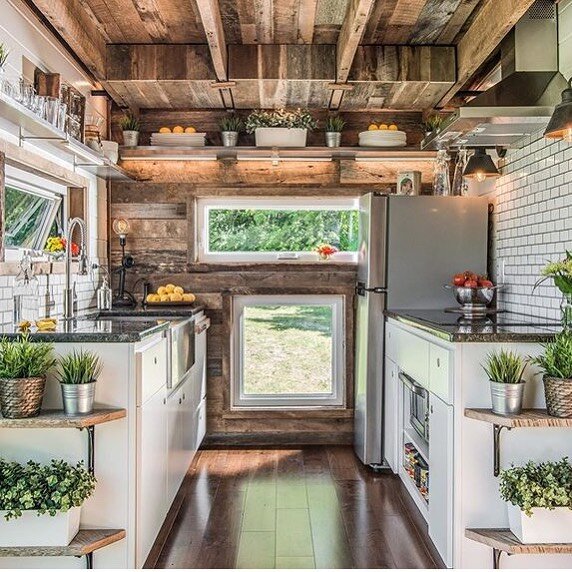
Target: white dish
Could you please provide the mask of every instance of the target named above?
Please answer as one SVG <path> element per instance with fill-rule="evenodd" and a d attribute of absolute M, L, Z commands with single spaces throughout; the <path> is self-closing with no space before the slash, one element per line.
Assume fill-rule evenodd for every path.
<path fill-rule="evenodd" d="M 198 147 L 205 146 L 205 139 L 206 133 L 178 134 L 169 133 L 167 134 L 153 133 L 151 136 L 151 145 L 154 146 L 179 147 Z"/>
<path fill-rule="evenodd" d="M 407 142 L 406 137 L 406 133 L 401 131 L 366 131 L 359 134 L 359 146 L 382 147 L 401 147 L 406 146 Z"/>

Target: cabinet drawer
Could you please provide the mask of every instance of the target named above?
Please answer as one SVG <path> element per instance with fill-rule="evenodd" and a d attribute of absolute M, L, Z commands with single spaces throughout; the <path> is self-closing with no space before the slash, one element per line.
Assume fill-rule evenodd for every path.
<path fill-rule="evenodd" d="M 421 338 L 403 330 L 395 329 L 396 345 L 396 362 L 400 369 L 411 376 L 416 381 L 421 385 L 427 388 L 429 387 L 429 349 L 430 343 Z"/>
<path fill-rule="evenodd" d="M 450 352 L 446 349 L 431 343 L 429 351 L 429 387 L 430 391 L 441 398 L 446 403 L 452 404 L 452 394 L 450 380 Z"/>
<path fill-rule="evenodd" d="M 167 340 L 163 337 L 142 348 L 136 352 L 136 365 L 138 389 L 137 396 L 137 405 L 144 403 L 162 387 L 166 385 L 167 377 Z"/>

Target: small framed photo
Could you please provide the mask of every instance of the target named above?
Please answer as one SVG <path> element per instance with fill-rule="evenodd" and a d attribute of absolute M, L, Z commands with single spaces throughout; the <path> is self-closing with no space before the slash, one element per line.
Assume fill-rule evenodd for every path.
<path fill-rule="evenodd" d="M 412 196 L 421 194 L 421 171 L 409 171 L 407 172 L 399 172 L 397 176 L 397 195 L 405 195 Z"/>

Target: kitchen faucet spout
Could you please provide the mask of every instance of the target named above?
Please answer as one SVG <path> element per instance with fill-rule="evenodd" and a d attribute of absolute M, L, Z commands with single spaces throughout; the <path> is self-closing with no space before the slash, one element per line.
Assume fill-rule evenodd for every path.
<path fill-rule="evenodd" d="M 78 217 L 68 220 L 68 227 L 66 235 L 65 260 L 65 282 L 63 312 L 63 320 L 69 320 L 74 319 L 76 314 L 75 301 L 75 291 L 71 284 L 72 243 L 73 233 L 77 225 L 80 230 L 80 242 L 78 262 L 78 275 L 88 275 L 88 259 L 86 250 L 87 232 L 85 221 Z"/>

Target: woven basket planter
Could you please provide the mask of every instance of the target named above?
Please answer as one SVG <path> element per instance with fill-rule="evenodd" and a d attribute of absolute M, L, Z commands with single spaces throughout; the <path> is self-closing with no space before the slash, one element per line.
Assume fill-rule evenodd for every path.
<path fill-rule="evenodd" d="M 557 378 L 545 376 L 544 383 L 546 406 L 548 414 L 557 417 L 572 417 L 572 379 Z"/>
<path fill-rule="evenodd" d="M 44 394 L 46 381 L 45 377 L 35 377 L 33 378 L 9 379 L 0 379 L 0 408 L 3 417 L 15 419 L 33 417 L 39 415 Z"/>

